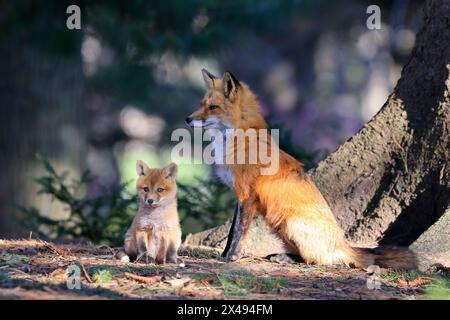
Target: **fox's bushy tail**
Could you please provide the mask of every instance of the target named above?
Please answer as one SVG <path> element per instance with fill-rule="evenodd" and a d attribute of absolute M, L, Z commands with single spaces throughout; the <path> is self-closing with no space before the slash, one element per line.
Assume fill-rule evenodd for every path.
<path fill-rule="evenodd" d="M 359 267 L 366 268 L 370 265 L 377 265 L 384 268 L 402 269 L 409 270 L 418 268 L 418 261 L 417 256 L 414 252 L 407 248 L 399 247 L 381 247 L 370 249 L 372 248 L 361 248 L 351 247 L 353 252 L 354 262 L 355 266 Z"/>

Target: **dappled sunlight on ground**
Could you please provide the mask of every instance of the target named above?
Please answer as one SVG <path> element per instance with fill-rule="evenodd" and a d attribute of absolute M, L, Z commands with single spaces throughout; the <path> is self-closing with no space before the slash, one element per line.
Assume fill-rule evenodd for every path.
<path fill-rule="evenodd" d="M 57 245 L 37 240 L 0 240 L 0 298 L 5 299 L 185 299 L 414 299 L 420 297 L 420 288 L 402 287 L 383 280 L 379 290 L 370 290 L 367 286 L 368 274 L 363 270 L 333 266 L 327 267 L 299 264 L 281 264 L 258 258 L 246 258 L 238 262 L 230 263 L 223 261 L 218 252 L 201 248 L 183 248 L 180 253 L 180 264 L 160 266 L 137 263 L 124 263 L 114 259 L 115 249 L 105 246 L 69 245 Z M 81 290 L 68 290 L 67 285 L 67 268 L 72 265 L 77 265 L 80 269 Z"/>

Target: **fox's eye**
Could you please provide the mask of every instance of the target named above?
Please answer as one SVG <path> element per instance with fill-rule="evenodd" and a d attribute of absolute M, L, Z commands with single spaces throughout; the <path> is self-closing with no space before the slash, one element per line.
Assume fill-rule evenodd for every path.
<path fill-rule="evenodd" d="M 214 110 L 220 107 L 217 105 L 210 105 L 209 108 L 209 110 Z"/>
<path fill-rule="evenodd" d="M 158 192 L 160 193 L 164 191 L 166 189 L 160 188 L 158 188 L 157 191 Z"/>
<path fill-rule="evenodd" d="M 148 192 L 149 190 L 149 188 L 148 187 L 144 187 L 143 190 L 144 192 Z"/>

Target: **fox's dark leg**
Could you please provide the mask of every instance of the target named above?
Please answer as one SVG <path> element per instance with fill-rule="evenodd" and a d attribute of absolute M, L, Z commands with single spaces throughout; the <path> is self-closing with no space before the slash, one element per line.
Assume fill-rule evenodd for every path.
<path fill-rule="evenodd" d="M 242 213 L 241 213 L 239 201 L 237 201 L 236 204 L 233 218 L 231 227 L 229 231 L 227 242 L 226 246 L 222 254 L 223 257 L 227 257 L 229 252 L 230 252 L 231 248 L 236 246 L 235 243 L 239 240 L 240 236 L 238 235 L 239 231 L 239 223 L 236 221 L 240 221 Z"/>
<path fill-rule="evenodd" d="M 255 209 L 252 202 L 246 201 L 244 204 L 238 203 L 236 207 L 234 222 L 230 230 L 229 239 L 228 237 L 229 249 L 224 255 L 228 261 L 234 261 L 239 259 L 242 254 L 241 249 L 243 248 L 248 232 L 250 226 L 253 219 L 255 213 Z"/>

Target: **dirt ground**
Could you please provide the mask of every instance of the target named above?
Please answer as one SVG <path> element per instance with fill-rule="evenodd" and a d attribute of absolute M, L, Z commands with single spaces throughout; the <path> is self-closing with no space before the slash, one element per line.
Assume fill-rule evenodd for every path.
<path fill-rule="evenodd" d="M 114 249 L 105 246 L 69 245 L 58 245 L 38 240 L 0 240 L 0 299 L 423 299 L 422 280 L 407 282 L 402 280 L 400 276 L 394 276 L 387 270 L 381 269 L 379 289 L 369 289 L 367 284 L 370 274 L 363 270 L 333 266 L 327 267 L 299 264 L 282 264 L 263 259 L 245 259 L 232 263 L 227 263 L 221 259 L 219 253 L 201 248 L 186 248 L 180 251 L 180 264 L 159 266 L 140 263 L 128 263 L 119 261 L 114 258 Z M 76 272 L 68 274 L 70 265 Z M 80 290 L 75 287 L 79 278 Z M 76 288 L 69 289 L 68 284 Z"/>

